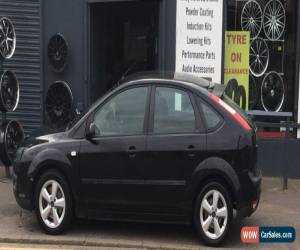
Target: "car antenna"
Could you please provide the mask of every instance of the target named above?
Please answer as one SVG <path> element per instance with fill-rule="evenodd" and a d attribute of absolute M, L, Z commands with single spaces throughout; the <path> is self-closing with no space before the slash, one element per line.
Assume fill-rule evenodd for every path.
<path fill-rule="evenodd" d="M 132 62 L 134 63 L 130 65 L 124 73 L 119 80 L 116 85 L 114 85 L 113 89 L 120 86 L 122 81 L 127 77 L 129 72 L 136 66 L 137 62 L 135 61 L 136 62 Z"/>

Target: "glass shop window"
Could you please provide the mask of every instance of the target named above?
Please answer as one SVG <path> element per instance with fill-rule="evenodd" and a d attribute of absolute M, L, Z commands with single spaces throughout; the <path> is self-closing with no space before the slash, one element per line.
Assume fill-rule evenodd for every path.
<path fill-rule="evenodd" d="M 234 77 L 228 82 L 226 82 L 228 90 L 233 96 L 231 96 L 238 104 L 247 103 L 246 110 L 256 110 L 268 112 L 294 112 L 294 92 L 295 88 L 294 84 L 296 55 L 295 51 L 296 47 L 295 41 L 296 29 L 296 16 L 298 5 L 298 1 L 276 0 L 244 0 L 240 1 L 234 0 L 228 0 L 227 19 L 227 31 L 248 31 L 250 35 L 249 64 L 249 80 L 247 84 L 248 88 L 244 92 L 239 89 L 240 83 Z M 277 122 L 281 120 L 275 116 L 263 119 L 266 121 Z M 241 98 L 246 98 L 249 100 L 241 100 Z"/>
<path fill-rule="evenodd" d="M 248 110 L 259 110 L 275 112 L 283 111 L 292 112 L 294 101 L 294 88 L 295 52 L 296 15 L 297 5 L 297 1 L 273 0 L 243 0 L 245 1 L 228 0 L 227 27 L 227 31 L 250 31 L 249 70 L 249 81 Z"/>

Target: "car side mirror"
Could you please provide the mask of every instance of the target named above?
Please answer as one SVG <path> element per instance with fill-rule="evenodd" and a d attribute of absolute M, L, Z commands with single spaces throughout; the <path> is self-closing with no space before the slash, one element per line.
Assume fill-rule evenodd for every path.
<path fill-rule="evenodd" d="M 88 130 L 86 134 L 86 138 L 89 140 L 93 139 L 95 137 L 96 131 L 96 127 L 95 123 L 91 123 L 89 126 Z"/>

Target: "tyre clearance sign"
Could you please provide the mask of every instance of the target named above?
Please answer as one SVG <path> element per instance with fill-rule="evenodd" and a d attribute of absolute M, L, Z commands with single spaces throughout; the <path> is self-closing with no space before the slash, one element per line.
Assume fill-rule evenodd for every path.
<path fill-rule="evenodd" d="M 176 71 L 193 74 L 202 77 L 209 78 L 216 83 L 221 83 L 222 69 L 222 54 L 223 32 L 223 0 L 177 0 L 176 48 Z"/>

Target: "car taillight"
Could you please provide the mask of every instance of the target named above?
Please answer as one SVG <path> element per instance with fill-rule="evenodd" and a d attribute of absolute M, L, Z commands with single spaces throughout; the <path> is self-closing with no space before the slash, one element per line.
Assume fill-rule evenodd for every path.
<path fill-rule="evenodd" d="M 217 96 L 212 94 L 211 97 L 214 102 L 220 105 L 236 120 L 246 131 L 250 131 L 251 129 L 251 128 L 247 121 L 236 111 L 230 106 L 226 103 L 220 98 Z"/>

